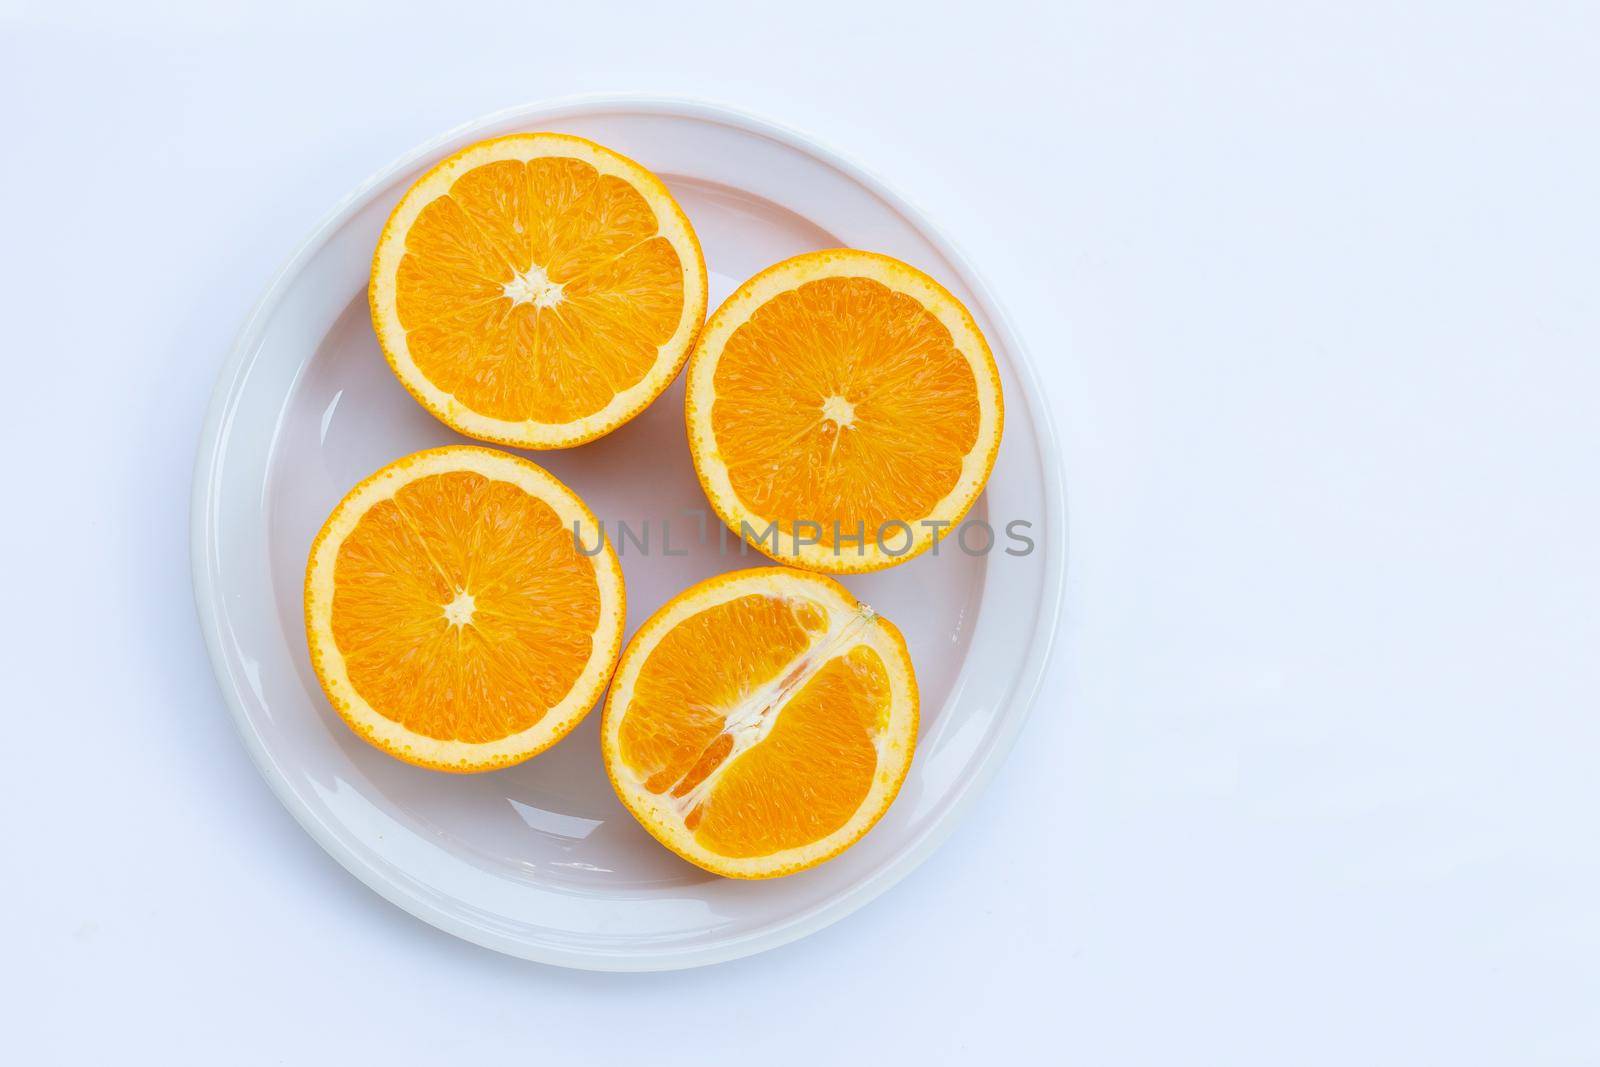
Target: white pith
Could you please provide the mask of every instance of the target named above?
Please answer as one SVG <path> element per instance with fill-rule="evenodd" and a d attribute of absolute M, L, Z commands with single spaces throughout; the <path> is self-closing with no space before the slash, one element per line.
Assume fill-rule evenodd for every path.
<path fill-rule="evenodd" d="M 455 626 L 463 626 L 471 624 L 475 610 L 475 598 L 464 589 L 458 591 L 454 599 L 443 607 L 443 613 L 448 623 Z"/>
<path fill-rule="evenodd" d="M 534 263 L 524 272 L 514 275 L 511 281 L 505 283 L 502 288 L 505 296 L 512 301 L 513 306 L 530 303 L 540 310 L 556 306 L 563 300 L 564 285 L 551 281 L 543 267 Z"/>
<path fill-rule="evenodd" d="M 852 426 L 855 420 L 855 406 L 843 396 L 835 394 L 827 397 L 822 406 L 823 419 L 831 421 L 841 428 Z"/>

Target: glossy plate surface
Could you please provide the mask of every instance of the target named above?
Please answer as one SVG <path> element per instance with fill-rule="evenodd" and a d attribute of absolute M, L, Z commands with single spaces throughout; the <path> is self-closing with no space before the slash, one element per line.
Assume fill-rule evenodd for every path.
<path fill-rule="evenodd" d="M 891 885 L 928 854 L 1005 755 L 1034 697 L 1054 634 L 1063 580 L 1065 524 L 1058 463 L 1047 418 L 1018 342 L 969 268 L 920 215 L 875 180 L 803 136 L 718 106 L 662 98 L 600 97 L 521 108 L 475 122 L 419 149 L 356 192 L 309 237 L 248 320 L 218 385 L 201 442 L 193 498 L 193 562 L 200 619 L 227 705 L 265 778 L 296 818 L 345 867 L 395 904 L 447 931 L 493 949 L 550 964 L 610 970 L 666 969 L 718 962 L 779 945 L 835 921 Z M 461 439 L 418 407 L 389 372 L 375 341 L 366 304 L 367 271 L 383 219 L 405 189 L 430 163 L 472 141 L 521 129 L 580 133 L 629 155 L 663 176 L 694 223 L 707 257 L 712 308 L 747 276 L 795 252 L 847 244 L 892 254 L 934 275 L 967 304 L 990 340 L 1002 372 L 1007 407 L 1004 444 L 987 490 L 972 513 L 997 531 L 995 548 L 983 555 L 981 528 L 938 554 L 844 583 L 902 628 L 911 649 L 924 699 L 918 752 L 903 792 L 882 822 L 847 854 L 813 871 L 768 883 L 727 882 L 680 861 L 638 827 L 611 792 L 598 750 L 598 710 L 556 747 L 522 766 L 478 776 L 449 776 L 411 767 L 370 748 L 347 729 L 324 700 L 308 661 L 300 609 L 306 552 L 325 515 L 355 482 L 401 454 Z M 769 562 L 721 534 L 695 479 L 685 440 L 681 379 L 643 415 L 612 435 L 577 449 L 527 454 L 577 491 L 615 535 L 618 521 L 637 535 L 621 541 L 631 631 L 672 594 L 708 575 Z M 1005 534 L 1009 522 L 1025 522 L 1030 552 Z"/>

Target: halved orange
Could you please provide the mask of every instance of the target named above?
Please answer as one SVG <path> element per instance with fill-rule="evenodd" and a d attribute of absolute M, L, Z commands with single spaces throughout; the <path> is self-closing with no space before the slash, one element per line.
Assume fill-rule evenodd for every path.
<path fill-rule="evenodd" d="M 623 803 L 651 835 L 684 858 L 713 873 L 736 878 L 765 878 L 793 873 L 823 863 L 858 841 L 885 813 L 907 775 L 916 742 L 919 702 L 910 655 L 898 630 L 831 578 L 778 566 L 729 573 L 694 585 L 654 613 L 631 640 L 617 669 L 602 720 L 602 752 L 612 783 Z"/>
<path fill-rule="evenodd" d="M 768 268 L 740 286 L 710 317 L 690 358 L 686 407 L 688 433 L 696 471 L 712 505 L 729 527 L 766 555 L 797 567 L 837 573 L 877 570 L 916 557 L 961 522 L 983 489 L 997 457 L 1003 419 L 1000 378 L 990 349 L 969 312 L 949 291 L 924 273 L 886 255 L 843 249 L 803 254 Z"/>
<path fill-rule="evenodd" d="M 702 252 L 689 221 L 661 180 L 637 163 L 588 140 L 555 133 L 525 133 L 491 139 L 460 150 L 424 174 L 400 200 L 383 229 L 373 262 L 369 295 L 374 326 L 384 354 L 402 383 L 430 412 L 464 435 L 530 449 L 563 447 L 599 438 L 642 411 L 678 375 L 706 311 L 706 273 Z"/>
<path fill-rule="evenodd" d="M 415 453 L 386 466 L 356 486 L 333 511 L 311 546 L 304 591 L 306 630 L 313 668 L 331 704 L 356 733 L 387 753 L 423 767 L 460 772 L 486 771 L 520 762 L 544 750 L 570 731 L 598 701 L 618 657 L 624 622 L 624 586 L 619 562 L 593 514 L 571 490 L 528 460 L 486 448 L 454 446 Z"/>

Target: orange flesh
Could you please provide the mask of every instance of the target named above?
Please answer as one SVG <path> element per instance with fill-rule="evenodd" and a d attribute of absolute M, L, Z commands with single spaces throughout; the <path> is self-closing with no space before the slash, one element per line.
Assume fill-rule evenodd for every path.
<path fill-rule="evenodd" d="M 601 607 L 593 564 L 578 552 L 573 536 L 550 506 L 511 484 L 464 471 L 418 478 L 367 511 L 341 544 L 335 565 L 332 631 L 354 689 L 379 714 L 429 738 L 480 743 L 498 740 L 533 726 L 572 689 L 588 659 Z"/>
<path fill-rule="evenodd" d="M 447 193 L 426 205 L 411 225 L 396 277 L 396 307 L 413 361 L 429 380 L 473 410 L 502 420 L 565 423 L 596 413 L 618 393 L 638 383 L 654 365 L 660 348 L 676 333 L 683 309 L 682 265 L 648 202 L 632 186 L 579 160 L 550 157 L 523 162 L 508 160 L 481 165 L 458 178 Z"/>
<path fill-rule="evenodd" d="M 639 671 L 627 717 L 621 723 L 619 742 L 622 759 L 646 780 L 646 789 L 665 792 L 685 776 L 721 731 L 728 711 L 748 700 L 755 690 L 772 680 L 807 649 L 826 625 L 824 613 L 807 601 L 748 595 L 719 604 L 688 618 L 664 636 Z"/>
<path fill-rule="evenodd" d="M 955 488 L 966 455 L 976 443 L 980 418 L 977 384 L 971 366 L 953 344 L 949 331 L 917 301 L 868 278 L 825 278 L 782 293 L 762 305 L 727 339 L 716 366 L 711 423 L 735 493 L 754 513 L 776 520 L 787 533 L 797 520 L 819 523 L 823 545 L 835 544 L 835 522 L 845 551 L 863 528 L 869 541 L 889 522 L 915 523 Z M 893 542 L 898 528 L 892 526 L 883 535 Z"/>
<path fill-rule="evenodd" d="M 869 793 L 877 765 L 876 736 L 881 732 L 891 699 L 889 678 L 876 651 L 860 646 L 827 662 L 784 706 L 768 736 L 729 766 L 700 810 L 695 833 L 699 843 L 727 857 L 745 857 L 765 855 L 817 841 L 846 824 Z"/>
<path fill-rule="evenodd" d="M 809 601 L 752 594 L 714 606 L 683 620 L 661 638 L 640 669 L 618 734 L 619 756 L 653 794 L 682 799 L 716 775 L 705 797 L 685 814 L 685 824 L 704 846 L 729 857 L 759 856 L 816 841 L 847 823 L 869 793 L 877 765 L 876 739 L 885 727 L 892 696 L 886 668 L 875 651 L 860 645 L 818 663 L 811 659 L 826 634 L 827 615 Z M 728 762 L 735 746 L 731 731 L 756 713 L 771 720 L 766 735 Z"/>

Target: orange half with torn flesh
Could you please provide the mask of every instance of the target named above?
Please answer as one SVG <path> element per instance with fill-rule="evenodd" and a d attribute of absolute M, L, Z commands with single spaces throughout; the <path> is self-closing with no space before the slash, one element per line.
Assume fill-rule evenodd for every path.
<path fill-rule="evenodd" d="M 602 752 L 613 786 L 628 809 L 653 836 L 684 858 L 708 871 L 733 878 L 768 878 L 812 868 L 852 846 L 883 816 L 906 778 L 916 743 L 919 703 L 912 663 L 900 632 L 830 577 L 773 566 L 737 572 L 702 581 L 667 603 L 640 628 L 622 656 L 602 718 Z"/>

